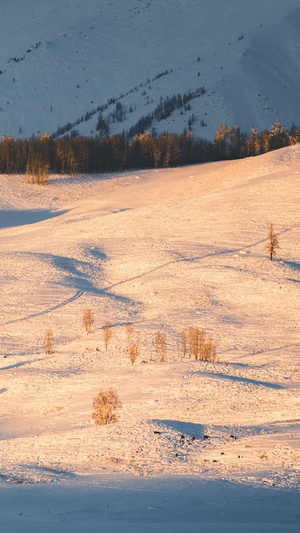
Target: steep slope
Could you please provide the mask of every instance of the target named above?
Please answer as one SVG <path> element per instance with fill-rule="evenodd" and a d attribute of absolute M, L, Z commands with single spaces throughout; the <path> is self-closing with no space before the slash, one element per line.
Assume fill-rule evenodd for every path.
<path fill-rule="evenodd" d="M 192 127 L 193 133 L 209 138 L 213 137 L 220 123 L 225 122 L 229 125 L 241 124 L 242 129 L 269 127 L 278 117 L 285 126 L 300 120 L 297 99 L 300 82 L 298 59 L 300 50 L 299 27 L 300 11 L 297 0 L 289 0 L 285 2 L 236 0 L 208 2 L 204 0 L 175 1 L 157 0 L 131 0 L 127 2 L 86 0 L 75 5 L 68 0 L 39 1 L 35 0 L 10 2 L 6 0 L 2 9 L 0 25 L 0 78 L 1 134 L 19 136 L 39 135 L 47 131 L 51 133 L 68 123 L 78 132 L 85 135 L 95 135 L 98 116 L 97 108 L 105 105 L 112 99 L 119 99 L 125 111 L 122 122 L 114 121 L 116 100 L 103 111 L 104 118 L 110 117 L 110 134 L 129 130 L 141 117 L 153 112 L 162 100 L 177 94 L 183 95 L 205 87 L 205 94 L 190 101 L 188 105 L 173 110 L 170 116 L 160 121 L 154 120 L 151 125 L 159 133 L 167 130 L 181 133 L 184 128 Z"/>

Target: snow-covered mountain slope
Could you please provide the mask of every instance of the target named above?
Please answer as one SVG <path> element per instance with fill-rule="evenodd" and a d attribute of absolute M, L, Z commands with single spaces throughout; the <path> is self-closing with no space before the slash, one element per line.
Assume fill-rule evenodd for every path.
<path fill-rule="evenodd" d="M 1 288 L 0 311 L 1 332 L 0 387 L 0 505 L 1 531 L 94 532 L 103 526 L 103 531 L 188 533 L 241 531 L 262 533 L 299 530 L 300 431 L 299 416 L 300 367 L 299 362 L 300 261 L 299 186 L 300 144 L 254 158 L 182 168 L 103 176 L 51 177 L 48 186 L 26 185 L 24 176 L 0 176 L 0 274 Z M 218 344 L 218 363 L 206 363 L 184 356 L 179 340 L 182 329 L 192 325 L 206 330 Z M 117 423 L 98 427 L 92 418 L 93 400 L 99 391 L 115 388 L 123 405 Z M 126 350 L 129 321 L 140 340 L 140 353 L 133 367 Z M 268 223 L 273 222 L 280 243 L 276 260 L 271 263 L 266 250 Z M 162 363 L 154 345 L 156 331 L 167 337 L 166 359 Z M 86 333 L 82 325 L 83 309 L 92 309 L 96 318 L 90 333 Z M 54 333 L 54 352 L 46 355 L 43 336 L 50 327 Z M 108 320 L 113 335 L 105 351 L 103 327 Z"/>
<path fill-rule="evenodd" d="M 168 118 L 151 124 L 159 134 L 166 130 L 179 133 L 191 126 L 194 134 L 212 138 L 221 122 L 239 126 L 246 131 L 255 126 L 263 130 L 278 119 L 287 127 L 300 121 L 298 99 L 300 84 L 299 58 L 300 52 L 300 10 L 298 0 L 275 1 L 219 0 L 172 0 L 85 0 L 74 2 L 67 0 L 17 0 L 13 2 L 3 0 L 1 4 L 0 31 L 0 134 L 24 137 L 42 134 L 46 131 L 52 133 L 67 123 L 73 124 L 82 117 L 88 118 L 72 128 L 85 135 L 96 135 L 97 108 L 105 105 L 112 99 L 120 99 L 126 118 L 121 122 L 111 120 L 109 133 L 113 134 L 128 130 L 143 116 L 151 114 L 163 99 L 178 94 L 183 95 L 205 87 L 205 94 L 191 100 L 188 105 L 175 109 Z M 102 112 L 105 118 L 114 113 L 117 100 Z"/>
<path fill-rule="evenodd" d="M 1 176 L 0 265 L 2 297 L 0 301 L 1 333 L 0 398 L 0 472 L 3 479 L 54 481 L 65 475 L 121 473 L 144 475 L 189 475 L 299 488 L 300 459 L 299 392 L 300 383 L 299 350 L 300 273 L 299 180 L 300 145 L 257 157 L 238 161 L 103 177 L 52 177 L 48 187 L 27 186 L 22 177 Z M 205 329 L 218 344 L 218 362 L 214 364 L 189 359 L 180 346 L 181 331 L 191 325 Z M 117 391 L 123 404 L 118 424 L 97 427 L 92 418 L 92 402 L 99 390 L 112 388 Z M 126 352 L 128 323 L 132 323 L 140 341 L 140 353 L 133 367 Z M 274 223 L 280 246 L 276 260 L 271 263 L 266 250 L 267 232 L 270 221 Z M 167 348 L 166 360 L 162 363 L 154 345 L 156 331 L 166 336 Z M 92 309 L 96 323 L 87 335 L 82 325 L 83 309 Z M 45 333 L 50 327 L 54 335 L 54 354 L 45 354 L 43 347 Z M 103 326 L 108 321 L 111 326 L 112 337 L 105 351 Z"/>

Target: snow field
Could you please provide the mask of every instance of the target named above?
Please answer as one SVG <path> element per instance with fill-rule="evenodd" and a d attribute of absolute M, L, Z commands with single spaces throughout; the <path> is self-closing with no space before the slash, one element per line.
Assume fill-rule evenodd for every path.
<path fill-rule="evenodd" d="M 207 503 L 214 500 L 220 521 L 237 530 L 241 515 L 229 505 L 224 513 L 215 496 L 226 483 L 230 494 L 241 496 L 247 493 L 243 532 L 252 523 L 251 509 L 257 509 L 257 531 L 279 531 L 279 524 L 287 531 L 296 531 L 299 523 L 294 496 L 299 488 L 299 380 L 300 237 L 299 222 L 299 146 L 251 159 L 191 167 L 106 176 L 51 177 L 47 186 L 26 185 L 22 177 L 4 176 L 0 179 L 1 212 L 0 221 L 1 280 L 0 437 L 0 472 L 3 494 L 11 495 L 10 483 L 31 485 L 26 495 L 21 486 L 15 489 L 24 503 L 38 481 L 42 488 L 41 501 L 54 497 L 51 481 L 61 491 L 74 491 L 69 518 L 61 513 L 55 500 L 55 515 L 46 517 L 30 503 L 31 515 L 24 516 L 23 531 L 34 531 L 42 518 L 49 529 L 51 524 L 69 523 L 73 530 L 90 517 L 90 532 L 100 518 L 94 502 L 92 518 L 85 506 L 78 517 L 73 503 L 96 484 L 101 494 L 101 484 L 121 484 L 125 491 L 113 520 L 101 509 L 108 531 L 128 522 L 124 502 L 134 483 L 145 483 L 131 478 L 145 479 L 152 488 L 176 479 L 173 489 L 168 486 L 168 494 L 178 499 L 181 488 L 189 484 L 189 499 L 198 489 Z M 192 325 L 205 329 L 218 345 L 218 360 L 215 364 L 192 360 L 177 347 L 182 329 Z M 92 403 L 99 390 L 113 387 L 123 403 L 117 424 L 96 427 L 92 418 Z M 151 518 L 134 504 L 133 521 L 144 520 L 145 528 L 157 520 L 176 532 L 167 504 Z M 133 367 L 126 352 L 126 326 L 130 322 L 140 337 L 140 354 Z M 274 262 L 269 261 L 265 248 L 269 222 L 278 234 L 280 248 Z M 161 363 L 155 352 L 154 340 L 157 330 L 167 336 L 167 360 Z M 17 531 L 21 525 L 13 503 L 3 516 L 8 531 Z M 86 334 L 81 322 L 84 308 L 93 310 L 96 319 L 91 332 Z M 54 353 L 46 355 L 43 348 L 45 330 L 52 328 L 54 335 Z M 107 352 L 104 346 L 103 325 L 109 321 L 112 333 Z M 206 517 L 198 511 L 191 515 L 190 532 Z M 208 513 L 206 531 L 218 531 L 212 515 Z M 282 503 L 281 520 L 275 520 L 276 497 Z M 273 501 L 264 516 L 261 501 Z M 181 523 L 190 520 L 181 507 Z M 292 515 L 286 512 L 292 500 Z M 171 513 L 178 505 L 172 501 Z"/>

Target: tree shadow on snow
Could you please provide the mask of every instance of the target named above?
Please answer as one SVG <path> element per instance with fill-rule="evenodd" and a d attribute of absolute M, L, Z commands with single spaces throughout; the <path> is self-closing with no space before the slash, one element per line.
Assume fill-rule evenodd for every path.
<path fill-rule="evenodd" d="M 68 211 L 59 211 L 43 209 L 31 210 L 0 210 L 0 228 L 5 228 L 14 227 L 32 224 L 53 218 L 64 214 Z"/>
<path fill-rule="evenodd" d="M 291 427 L 296 431 L 300 426 L 300 419 L 296 419 L 285 421 L 277 421 L 266 424 L 258 425 L 247 425 L 238 427 L 235 425 L 219 425 L 209 424 L 205 425 L 175 420 L 153 419 L 150 422 L 155 426 L 154 433 L 160 436 L 168 437 L 174 442 L 174 437 L 180 440 L 182 444 L 186 443 L 190 444 L 194 441 L 203 441 L 203 445 L 208 442 L 216 444 L 220 443 L 231 442 L 235 440 L 253 437 L 263 435 L 271 435 L 279 433 L 286 433 L 287 427 Z"/>
<path fill-rule="evenodd" d="M 231 381 L 235 382 L 239 382 L 247 384 L 251 384 L 257 386 L 261 386 L 274 389 L 281 389 L 285 388 L 282 385 L 275 383 L 256 380 L 250 378 L 246 378 L 241 376 L 237 376 L 221 373 L 216 373 L 205 371 L 201 372 L 196 372 L 196 375 L 197 374 L 211 378 L 218 379 L 222 379 Z"/>
<path fill-rule="evenodd" d="M 54 311 L 75 301 L 85 294 L 90 294 L 97 297 L 103 298 L 107 298 L 128 306 L 137 306 L 141 303 L 111 291 L 112 288 L 120 284 L 119 283 L 103 288 L 98 288 L 93 281 L 96 270 L 98 275 L 101 274 L 101 264 L 94 265 L 91 261 L 83 261 L 70 257 L 48 254 L 28 254 L 27 252 L 24 254 L 33 256 L 42 261 L 53 266 L 64 278 L 59 281 L 54 281 L 52 284 L 71 288 L 77 291 L 71 297 L 59 302 L 55 305 L 42 311 L 37 312 L 18 319 L 11 320 L 1 325 L 4 325 L 21 322 L 29 319 L 38 317 Z M 94 255 L 98 255 L 96 251 Z"/>
<path fill-rule="evenodd" d="M 296 271 L 300 272 L 300 263 L 293 261 L 282 261 L 283 264 L 289 268 L 295 271 Z M 300 283 L 300 281 L 296 279 L 292 278 L 288 278 L 288 281 L 290 281 L 294 283 Z"/>
<path fill-rule="evenodd" d="M 54 267 L 64 275 L 64 281 L 57 284 L 73 288 L 77 290 L 77 296 L 73 297 L 76 299 L 84 293 L 90 293 L 95 296 L 105 297 L 119 301 L 127 304 L 135 302 L 129 298 L 116 294 L 112 292 L 108 292 L 111 287 L 101 288 L 96 287 L 93 281 L 96 269 L 99 275 L 101 272 L 101 265 L 94 265 L 89 261 L 78 260 L 71 257 L 47 254 L 37 254 L 40 259 L 48 263 L 52 263 Z M 99 252 L 95 252 L 94 256 L 97 254 L 99 259 Z"/>
<path fill-rule="evenodd" d="M 85 174 L 65 175 L 61 175 L 53 177 L 49 177 L 47 180 L 47 185 L 63 185 L 86 184 L 96 182 L 110 181 L 121 176 L 115 172 L 110 174 Z"/>
<path fill-rule="evenodd" d="M 296 270 L 300 272 L 300 263 L 293 261 L 282 261 L 283 264 L 288 267 L 294 270 Z"/>
<path fill-rule="evenodd" d="M 150 421 L 159 428 L 158 433 L 162 434 L 166 431 L 171 430 L 180 433 L 180 435 L 185 436 L 191 438 L 200 439 L 204 439 L 205 432 L 205 428 L 202 424 L 198 424 L 194 423 L 175 420 L 166 420 L 154 419 Z"/>
<path fill-rule="evenodd" d="M 43 473 L 52 475 L 56 478 L 60 479 L 61 478 L 73 479 L 78 478 L 76 474 L 70 471 L 65 469 L 62 467 L 61 469 L 57 468 L 53 468 L 41 465 L 38 465 L 38 472 L 43 472 Z"/>
<path fill-rule="evenodd" d="M 86 254 L 87 256 L 91 256 L 97 260 L 106 261 L 108 258 L 106 253 L 99 249 L 94 247 L 90 248 L 87 248 L 86 250 Z"/>
<path fill-rule="evenodd" d="M 0 371 L 6 370 L 10 370 L 16 368 L 18 368 L 22 366 L 27 365 L 38 362 L 43 360 L 45 359 L 37 359 L 33 360 L 29 360 L 20 362 L 10 365 L 3 367 L 0 368 Z"/>

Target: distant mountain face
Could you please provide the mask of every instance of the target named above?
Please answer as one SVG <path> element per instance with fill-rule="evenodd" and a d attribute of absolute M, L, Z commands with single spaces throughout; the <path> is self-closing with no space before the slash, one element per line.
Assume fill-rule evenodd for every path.
<path fill-rule="evenodd" d="M 268 128 L 278 118 L 286 128 L 293 122 L 300 124 L 299 96 L 300 92 L 300 11 L 299 0 L 274 1 L 270 0 L 177 0 L 53 0 L 2 0 L 0 23 L 0 135 L 19 137 L 39 136 L 46 132 L 59 134 L 74 130 L 83 135 L 111 134 L 124 133 L 131 136 L 143 129 L 181 133 L 185 129 L 206 138 L 213 138 L 221 122 L 231 126 L 239 125 L 244 130 Z"/>

